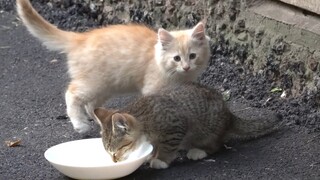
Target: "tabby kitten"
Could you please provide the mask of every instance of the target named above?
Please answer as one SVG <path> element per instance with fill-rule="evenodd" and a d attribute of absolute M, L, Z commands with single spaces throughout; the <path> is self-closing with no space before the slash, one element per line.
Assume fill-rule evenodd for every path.
<path fill-rule="evenodd" d="M 94 111 L 101 128 L 101 133 L 104 146 L 107 152 L 111 154 L 114 162 L 125 160 L 131 152 L 143 142 L 148 141 L 154 146 L 154 150 L 150 165 L 153 168 L 167 168 L 176 157 L 177 150 L 188 150 L 187 157 L 193 160 L 201 159 L 217 151 L 223 143 L 237 136 L 237 138 L 252 138 L 264 135 L 272 131 L 277 123 L 277 116 L 272 117 L 268 120 L 254 119 L 256 120 L 244 120 L 232 114 L 226 105 L 220 93 L 207 87 L 193 83 L 186 83 L 188 84 L 171 86 L 166 88 L 157 94 L 142 97 L 125 108 L 121 110 L 108 110 L 103 108 L 99 108 Z"/>
<path fill-rule="evenodd" d="M 207 65 L 210 56 L 209 43 L 208 37 L 205 34 L 205 25 L 201 22 L 191 29 L 175 31 L 169 32 L 161 28 L 156 32 L 142 25 L 114 25 L 82 33 L 63 31 L 57 28 L 45 20 L 37 13 L 28 0 L 17 0 L 17 10 L 20 18 L 31 34 L 41 40 L 49 49 L 59 51 L 67 54 L 68 60 L 68 68 L 71 81 L 69 85 L 65 96 L 67 108 L 67 113 L 72 123 L 75 130 L 80 133 L 87 132 L 90 128 L 88 118 L 93 118 L 93 110 L 97 107 L 101 106 L 108 98 L 121 93 L 134 92 L 140 92 L 145 95 L 154 93 L 168 85 L 188 81 L 194 81 Z"/>

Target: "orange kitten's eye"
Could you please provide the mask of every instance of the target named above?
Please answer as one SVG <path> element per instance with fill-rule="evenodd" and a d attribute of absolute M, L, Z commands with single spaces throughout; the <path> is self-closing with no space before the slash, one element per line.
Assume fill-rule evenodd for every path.
<path fill-rule="evenodd" d="M 173 57 L 176 62 L 182 61 L 181 60 L 180 56 L 175 56 Z"/>
<path fill-rule="evenodd" d="M 195 53 L 191 53 L 189 56 L 190 61 L 191 60 L 196 58 L 196 54 Z"/>

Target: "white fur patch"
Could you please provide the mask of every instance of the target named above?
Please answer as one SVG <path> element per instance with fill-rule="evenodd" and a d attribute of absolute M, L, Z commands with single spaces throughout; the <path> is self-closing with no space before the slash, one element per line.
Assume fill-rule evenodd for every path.
<path fill-rule="evenodd" d="M 150 166 L 151 168 L 160 169 L 164 169 L 168 168 L 168 164 L 158 159 L 152 159 L 150 162 Z"/>
<path fill-rule="evenodd" d="M 207 157 L 207 153 L 204 151 L 199 149 L 193 148 L 195 149 L 190 149 L 187 154 L 188 159 L 197 160 L 203 159 L 203 158 Z"/>

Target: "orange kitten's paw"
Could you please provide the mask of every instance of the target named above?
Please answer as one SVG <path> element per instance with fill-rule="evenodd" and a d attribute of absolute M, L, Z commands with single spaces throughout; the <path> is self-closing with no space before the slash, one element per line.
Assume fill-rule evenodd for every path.
<path fill-rule="evenodd" d="M 73 123 L 74 130 L 79 133 L 82 134 L 89 132 L 91 128 L 89 124 L 81 122 L 76 122 L 78 123 Z"/>
<path fill-rule="evenodd" d="M 168 168 L 169 165 L 166 163 L 158 159 L 152 159 L 150 162 L 150 166 L 151 168 L 160 169 L 164 169 Z"/>
<path fill-rule="evenodd" d="M 195 149 L 190 149 L 187 154 L 188 159 L 197 160 L 205 158 L 207 155 L 208 154 L 204 151 L 199 149 L 193 148 Z"/>

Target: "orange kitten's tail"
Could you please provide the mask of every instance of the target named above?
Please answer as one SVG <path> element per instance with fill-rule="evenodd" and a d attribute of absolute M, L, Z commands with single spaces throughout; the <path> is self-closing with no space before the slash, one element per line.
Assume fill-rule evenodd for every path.
<path fill-rule="evenodd" d="M 19 16 L 31 34 L 41 40 L 46 46 L 49 50 L 66 51 L 67 48 L 68 50 L 69 43 L 71 38 L 76 35 L 76 33 L 64 31 L 61 30 L 56 27 L 48 22 L 40 16 L 32 6 L 29 0 L 17 0 L 17 11 Z"/>

